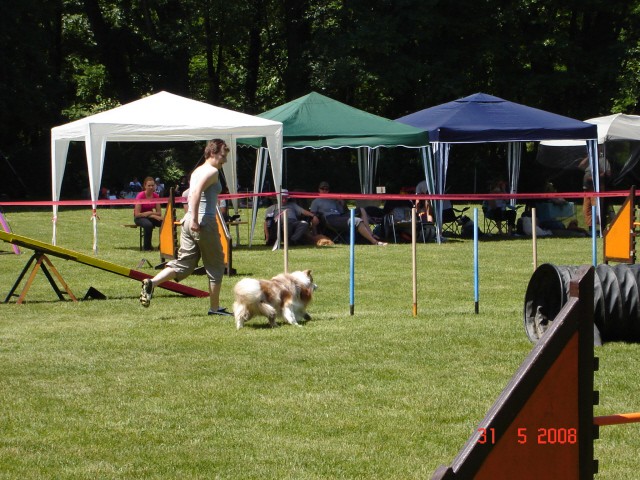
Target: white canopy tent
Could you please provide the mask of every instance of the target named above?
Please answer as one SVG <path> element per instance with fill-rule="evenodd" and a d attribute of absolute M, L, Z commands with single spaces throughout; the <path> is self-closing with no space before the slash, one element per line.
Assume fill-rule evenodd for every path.
<path fill-rule="evenodd" d="M 223 168 L 230 193 L 237 193 L 236 150 L 236 140 L 242 138 L 265 137 L 271 160 L 272 174 L 277 185 L 281 184 L 282 146 L 282 123 L 225 109 L 165 92 L 155 94 L 110 110 L 51 129 L 52 180 L 52 200 L 59 200 L 70 141 L 81 141 L 85 142 L 90 191 L 92 201 L 94 237 L 93 250 L 97 253 L 97 223 L 96 210 L 103 169 L 107 141 L 135 142 L 200 141 L 216 138 L 223 138 L 230 147 L 228 162 Z M 58 207 L 54 205 L 53 238 L 51 243 L 56 244 L 56 224 Z"/>
<path fill-rule="evenodd" d="M 608 141 L 627 140 L 640 141 L 640 116 L 636 115 L 628 115 L 620 113 L 601 117 L 597 117 L 585 120 L 586 123 L 596 124 L 598 133 L 598 144 L 603 144 Z M 541 145 L 548 146 L 583 146 L 585 141 L 571 140 L 551 140 L 541 142 Z"/>
<path fill-rule="evenodd" d="M 612 115 L 590 118 L 583 122 L 596 125 L 597 129 L 597 142 L 602 148 L 598 162 L 606 160 L 606 143 L 610 141 L 640 141 L 640 116 L 617 113 Z M 541 147 L 583 147 L 586 143 L 582 140 L 548 140 L 540 142 Z M 594 178 L 594 183 L 596 187 L 596 191 L 600 191 L 600 180 L 598 174 Z M 600 201 L 598 201 L 598 216 L 600 216 Z"/>

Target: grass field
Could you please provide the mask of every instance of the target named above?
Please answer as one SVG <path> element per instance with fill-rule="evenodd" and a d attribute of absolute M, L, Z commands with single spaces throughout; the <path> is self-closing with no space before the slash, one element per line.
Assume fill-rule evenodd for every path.
<path fill-rule="evenodd" d="M 313 319 L 303 327 L 266 328 L 266 319 L 254 319 L 237 332 L 231 319 L 207 317 L 208 300 L 185 297 L 158 289 L 149 309 L 139 306 L 139 282 L 68 261 L 51 259 L 77 296 L 82 297 L 91 285 L 107 296 L 107 300 L 60 302 L 42 274 L 38 275 L 24 305 L 15 305 L 15 298 L 0 307 L 0 479 L 110 479 L 212 478 L 237 479 L 429 478 L 439 465 L 450 463 L 532 347 L 523 330 L 523 297 L 533 270 L 530 238 L 480 242 L 480 314 L 474 314 L 472 241 L 463 240 L 418 245 L 418 316 L 412 316 L 411 257 L 410 245 L 356 246 L 355 315 L 349 316 L 349 247 L 297 247 L 289 251 L 290 270 L 311 268 L 319 288 L 309 311 Z M 601 395 L 595 415 L 638 411 L 640 386 L 636 369 L 640 362 L 640 345 L 610 342 L 596 351 L 601 363 L 594 382 Z M 638 479 L 640 424 L 602 427 L 594 451 L 600 463 L 598 479 Z M 144 256 L 154 265 L 159 262 L 158 252 L 139 252 L 137 231 L 121 227 L 131 221 L 129 209 L 100 210 L 98 257 L 134 269 Z M 233 283 L 244 276 L 270 277 L 283 270 L 283 253 L 260 245 L 247 248 L 247 231 L 241 228 L 241 245 L 233 251 L 238 276 L 224 278 L 221 304 L 231 307 Z M 538 242 L 538 262 L 570 265 L 591 264 L 590 238 L 544 239 Z M 91 255 L 92 231 L 89 210 L 66 208 L 59 215 L 58 245 Z M 47 242 L 51 241 L 51 211 L 44 209 L 5 213 L 15 233 Z M 14 255 L 9 244 L 0 244 L 0 294 L 3 300 L 32 252 Z M 193 275 L 183 283 L 205 290 L 205 277 Z"/>

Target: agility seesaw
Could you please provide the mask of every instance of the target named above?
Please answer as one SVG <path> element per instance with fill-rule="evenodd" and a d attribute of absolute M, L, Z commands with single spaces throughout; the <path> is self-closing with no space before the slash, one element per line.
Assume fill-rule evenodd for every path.
<path fill-rule="evenodd" d="M 148 274 L 67 249 L 42 242 L 37 240 L 7 232 L 0 231 L 0 240 L 34 251 L 3 303 L 7 303 L 16 290 L 32 264 L 35 260 L 35 264 L 19 297 L 17 303 L 19 304 L 23 302 L 38 270 L 42 270 L 61 301 L 65 298 L 51 275 L 52 272 L 61 284 L 66 292 L 73 301 L 77 300 L 62 277 L 52 264 L 47 255 L 73 261 L 139 281 L 153 277 Z M 208 297 L 208 292 L 173 282 L 165 282 L 158 287 L 188 296 L 199 297 Z"/>
<path fill-rule="evenodd" d="M 549 328 L 534 347 L 456 457 L 451 465 L 438 467 L 431 480 L 472 479 L 561 479 L 566 480 L 591 479 L 598 471 L 598 461 L 593 458 L 594 450 L 593 441 L 599 438 L 599 426 L 636 422 L 640 421 L 640 413 L 620 414 L 598 417 L 593 417 L 593 406 L 598 404 L 599 393 L 594 390 L 594 371 L 598 370 L 598 358 L 594 357 L 593 327 L 594 267 L 584 266 L 578 269 L 570 283 L 570 297 Z"/>

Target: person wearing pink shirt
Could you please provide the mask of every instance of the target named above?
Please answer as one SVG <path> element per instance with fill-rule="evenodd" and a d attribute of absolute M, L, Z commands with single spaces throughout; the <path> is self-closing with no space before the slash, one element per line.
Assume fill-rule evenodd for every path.
<path fill-rule="evenodd" d="M 151 203 L 136 203 L 134 209 L 134 220 L 135 224 L 143 228 L 144 232 L 144 238 L 143 247 L 145 251 L 149 251 L 153 249 L 152 244 L 152 235 L 154 227 L 160 227 L 163 221 L 160 203 L 149 202 Z M 159 194 L 155 193 L 156 185 L 155 180 L 151 177 L 146 177 L 143 183 L 144 189 L 135 196 L 137 200 L 143 199 L 150 200 L 159 198 Z"/>

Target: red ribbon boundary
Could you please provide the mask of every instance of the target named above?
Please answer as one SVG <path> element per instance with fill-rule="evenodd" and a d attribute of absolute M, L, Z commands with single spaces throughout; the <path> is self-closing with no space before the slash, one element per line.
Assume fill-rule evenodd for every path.
<path fill-rule="evenodd" d="M 438 200 L 465 201 L 474 203 L 490 200 L 530 200 L 569 199 L 623 197 L 629 196 L 630 190 L 620 190 L 622 191 L 591 192 L 520 193 L 512 194 L 508 193 L 498 194 L 494 193 L 482 194 L 446 194 L 440 195 L 418 194 L 375 194 L 335 193 L 323 194 L 311 192 L 289 192 L 289 197 L 309 199 L 320 198 L 328 198 L 350 200 L 374 200 L 378 201 L 393 200 L 407 200 L 411 201 L 424 200 Z M 118 199 L 114 200 L 100 199 L 96 201 L 88 200 L 31 201 L 14 201 L 0 202 L 0 207 L 10 207 L 23 206 L 30 207 L 53 206 L 91 206 L 95 204 L 99 206 L 122 206 L 157 203 L 164 204 L 168 203 L 169 197 L 148 199 Z M 232 200 L 237 199 L 259 197 L 276 197 L 279 192 L 265 192 L 257 194 L 249 193 L 225 194 L 219 196 L 220 199 Z M 175 203 L 186 203 L 186 197 L 175 197 Z"/>

